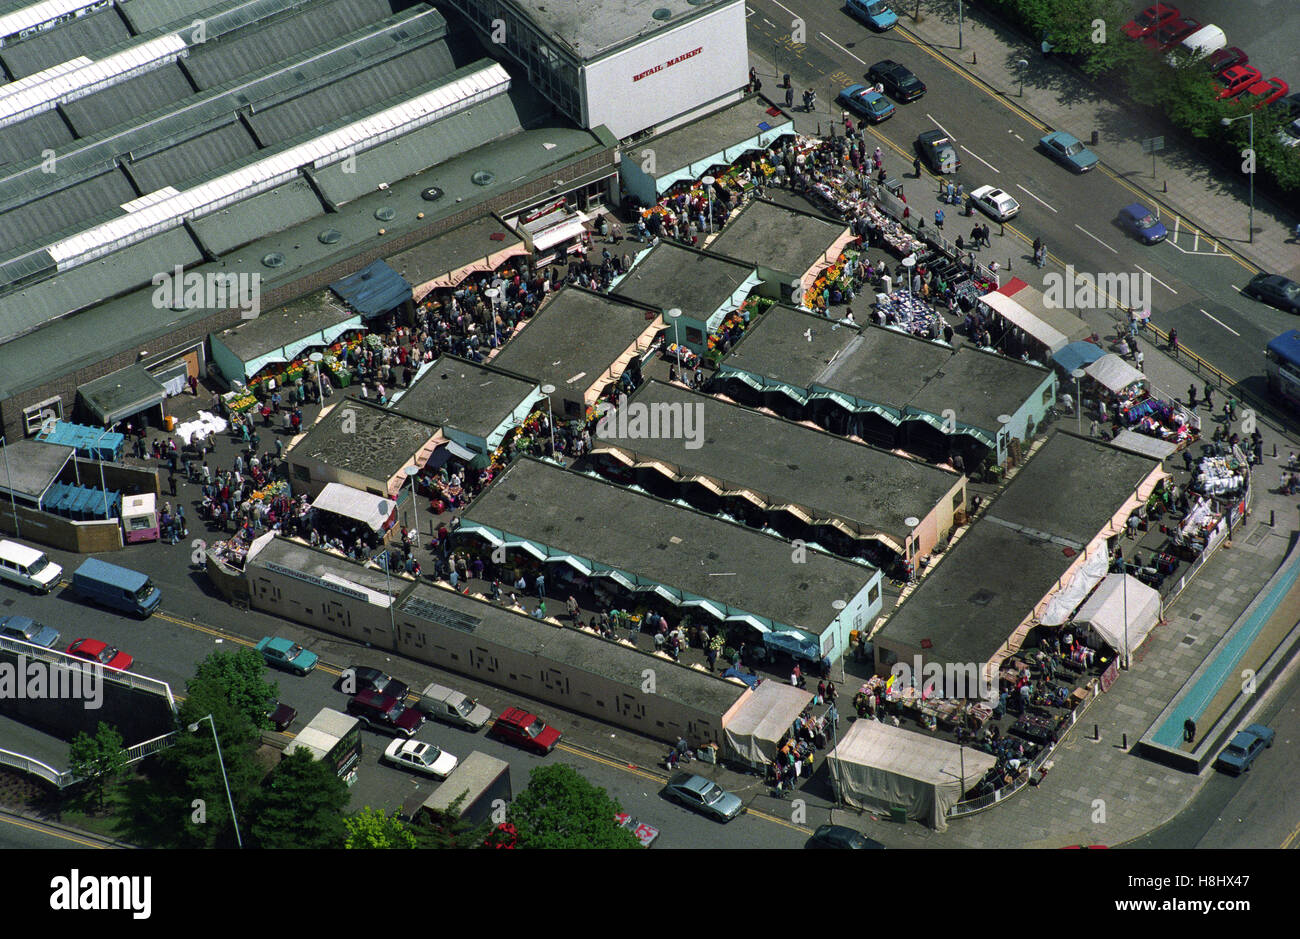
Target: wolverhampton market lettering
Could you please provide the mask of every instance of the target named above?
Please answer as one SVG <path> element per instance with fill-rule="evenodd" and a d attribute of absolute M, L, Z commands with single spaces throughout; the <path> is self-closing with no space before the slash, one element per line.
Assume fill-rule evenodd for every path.
<path fill-rule="evenodd" d="M 702 51 L 702 47 L 697 47 L 696 49 L 673 58 L 662 64 L 653 67 L 633 76 L 632 81 L 636 82 L 648 76 L 686 60 L 697 55 Z"/>
<path fill-rule="evenodd" d="M 368 602 L 372 602 L 370 597 L 361 591 L 328 581 L 316 576 L 295 570 L 273 562 L 264 562 L 263 566 L 269 571 L 300 580 L 316 586 Z"/>

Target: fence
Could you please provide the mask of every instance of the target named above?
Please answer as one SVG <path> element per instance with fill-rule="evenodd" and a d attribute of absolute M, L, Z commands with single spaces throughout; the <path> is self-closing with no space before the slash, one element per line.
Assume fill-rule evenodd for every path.
<path fill-rule="evenodd" d="M 40 761 L 12 751 L 0 749 L 0 765 L 6 765 L 49 782 L 61 790 L 82 780 L 70 771 L 59 771 Z M 125 765 L 129 765 L 175 744 L 176 731 L 172 731 L 160 736 L 125 749 L 126 758 Z"/>
<path fill-rule="evenodd" d="M 53 665 L 69 668 L 85 669 L 93 667 L 93 663 L 58 650 L 45 648 L 12 638 L 0 636 L 0 650 L 21 654 L 30 659 L 37 659 Z M 100 667 L 102 679 L 136 689 L 148 691 L 166 698 L 171 711 L 175 712 L 175 703 L 169 684 L 163 681 L 138 674 Z"/>

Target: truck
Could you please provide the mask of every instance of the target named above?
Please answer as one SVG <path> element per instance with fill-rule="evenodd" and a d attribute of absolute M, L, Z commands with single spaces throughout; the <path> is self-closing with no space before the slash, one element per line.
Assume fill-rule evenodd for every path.
<path fill-rule="evenodd" d="M 144 618 L 148 617 L 158 608 L 162 594 L 152 583 L 148 575 L 94 558 L 87 558 L 73 574 L 72 585 L 73 591 L 87 600 Z"/>
<path fill-rule="evenodd" d="M 477 825 L 489 821 L 495 808 L 508 804 L 512 797 L 509 763 L 481 752 L 475 751 L 468 755 L 432 793 L 411 814 L 425 813 L 435 816 L 446 815 L 452 804 L 463 795 L 456 817 Z"/>
<path fill-rule="evenodd" d="M 481 730 L 492 716 L 490 709 L 460 692 L 439 684 L 434 683 L 425 687 L 417 704 L 418 708 L 432 719 L 439 720 L 475 732 Z"/>
<path fill-rule="evenodd" d="M 356 781 L 358 765 L 362 754 L 361 723 L 359 719 L 330 708 L 322 708 L 284 751 L 285 758 L 300 750 L 308 751 L 315 759 L 324 761 L 333 766 L 338 776 L 350 786 Z"/>

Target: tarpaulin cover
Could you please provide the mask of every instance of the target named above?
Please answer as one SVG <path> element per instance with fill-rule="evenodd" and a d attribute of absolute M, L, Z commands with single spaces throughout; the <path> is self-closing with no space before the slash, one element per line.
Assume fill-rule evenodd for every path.
<path fill-rule="evenodd" d="M 364 523 L 375 532 L 381 531 L 394 510 L 395 505 L 392 500 L 338 483 L 328 483 L 312 503 L 312 508 L 328 512 Z"/>
<path fill-rule="evenodd" d="M 722 674 L 722 678 L 735 678 L 743 682 L 752 688 L 756 685 L 758 681 L 756 677 L 740 670 L 738 667 L 733 665 Z"/>
<path fill-rule="evenodd" d="M 1125 429 L 1119 432 L 1110 442 L 1114 446 L 1141 455 L 1150 457 L 1161 462 L 1178 449 L 1178 444 Z"/>
<path fill-rule="evenodd" d="M 1050 599 L 1040 619 L 1042 625 L 1055 626 L 1063 624 L 1089 593 L 1105 576 L 1110 561 L 1105 551 L 1097 550 L 1076 572 L 1069 583 Z"/>
<path fill-rule="evenodd" d="M 812 662 L 817 662 L 821 659 L 820 649 L 817 641 L 808 637 L 779 632 L 766 632 L 763 637 L 766 646 Z"/>
<path fill-rule="evenodd" d="M 1129 652 L 1136 650 L 1159 620 L 1161 602 L 1160 593 L 1129 574 L 1109 574 L 1079 611 L 1074 622 L 1086 624 L 1103 640 L 1118 652 L 1123 652 L 1125 640 L 1125 609 L 1128 617 L 1127 639 Z"/>
<path fill-rule="evenodd" d="M 1090 364 L 1106 354 L 1104 350 L 1096 344 L 1086 341 L 1076 341 L 1068 344 L 1053 355 L 1052 360 L 1068 374 L 1079 368 Z"/>
<path fill-rule="evenodd" d="M 1112 392 L 1118 394 L 1137 382 L 1144 380 L 1146 376 L 1135 367 L 1126 362 L 1119 356 L 1113 353 L 1107 353 L 1085 368 L 1086 373 L 1100 384 Z"/>
<path fill-rule="evenodd" d="M 365 268 L 330 285 L 330 289 L 359 313 L 367 317 L 383 314 L 412 298 L 412 287 L 406 280 L 382 260 L 376 260 Z"/>
<path fill-rule="evenodd" d="M 813 697 L 810 692 L 773 680 L 765 680 L 751 694 L 745 695 L 735 712 L 723 717 L 724 757 L 756 768 L 763 768 L 775 758 L 778 743 Z"/>
<path fill-rule="evenodd" d="M 949 808 L 961 800 L 963 771 L 966 787 L 970 788 L 997 763 L 992 755 L 950 742 L 868 719 L 856 721 L 836 747 L 827 757 L 831 781 L 843 801 L 854 807 L 882 809 L 894 806 L 906 807 L 907 817 L 925 822 L 939 832 L 947 829 L 946 814 Z"/>

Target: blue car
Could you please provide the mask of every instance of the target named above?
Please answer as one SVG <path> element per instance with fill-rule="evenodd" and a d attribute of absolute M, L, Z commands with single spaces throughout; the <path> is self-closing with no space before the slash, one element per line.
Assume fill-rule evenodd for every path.
<path fill-rule="evenodd" d="M 1135 203 L 1122 208 L 1119 213 L 1119 221 L 1126 231 L 1147 245 L 1152 245 L 1164 240 L 1168 234 L 1166 227 L 1155 216 L 1151 211 L 1141 204 Z"/>
<path fill-rule="evenodd" d="M 878 123 L 892 116 L 896 109 L 895 105 L 873 87 L 856 84 L 843 89 L 836 99 L 849 110 L 874 124 Z"/>
<path fill-rule="evenodd" d="M 318 656 L 289 639 L 281 637 L 265 637 L 257 643 L 256 648 L 262 655 L 268 665 L 292 672 L 300 676 L 304 676 L 314 669 L 318 662 Z"/>
<path fill-rule="evenodd" d="M 882 32 L 893 28 L 897 22 L 897 16 L 886 4 L 883 0 L 846 0 L 847 9 L 855 16 L 866 23 L 874 29 Z"/>
<path fill-rule="evenodd" d="M 21 615 L 11 615 L 0 618 L 0 635 L 46 648 L 53 648 L 58 644 L 59 632 L 51 627 L 35 621 L 29 617 Z"/>
<path fill-rule="evenodd" d="M 1249 770 L 1253 762 L 1262 750 L 1271 747 L 1275 734 L 1273 730 L 1260 724 L 1252 724 L 1235 735 L 1216 761 L 1215 768 L 1232 775 L 1238 775 Z"/>
<path fill-rule="evenodd" d="M 1067 167 L 1079 173 L 1087 172 L 1095 167 L 1099 159 L 1075 137 L 1065 131 L 1057 131 L 1040 138 L 1039 145 L 1046 153 Z"/>

